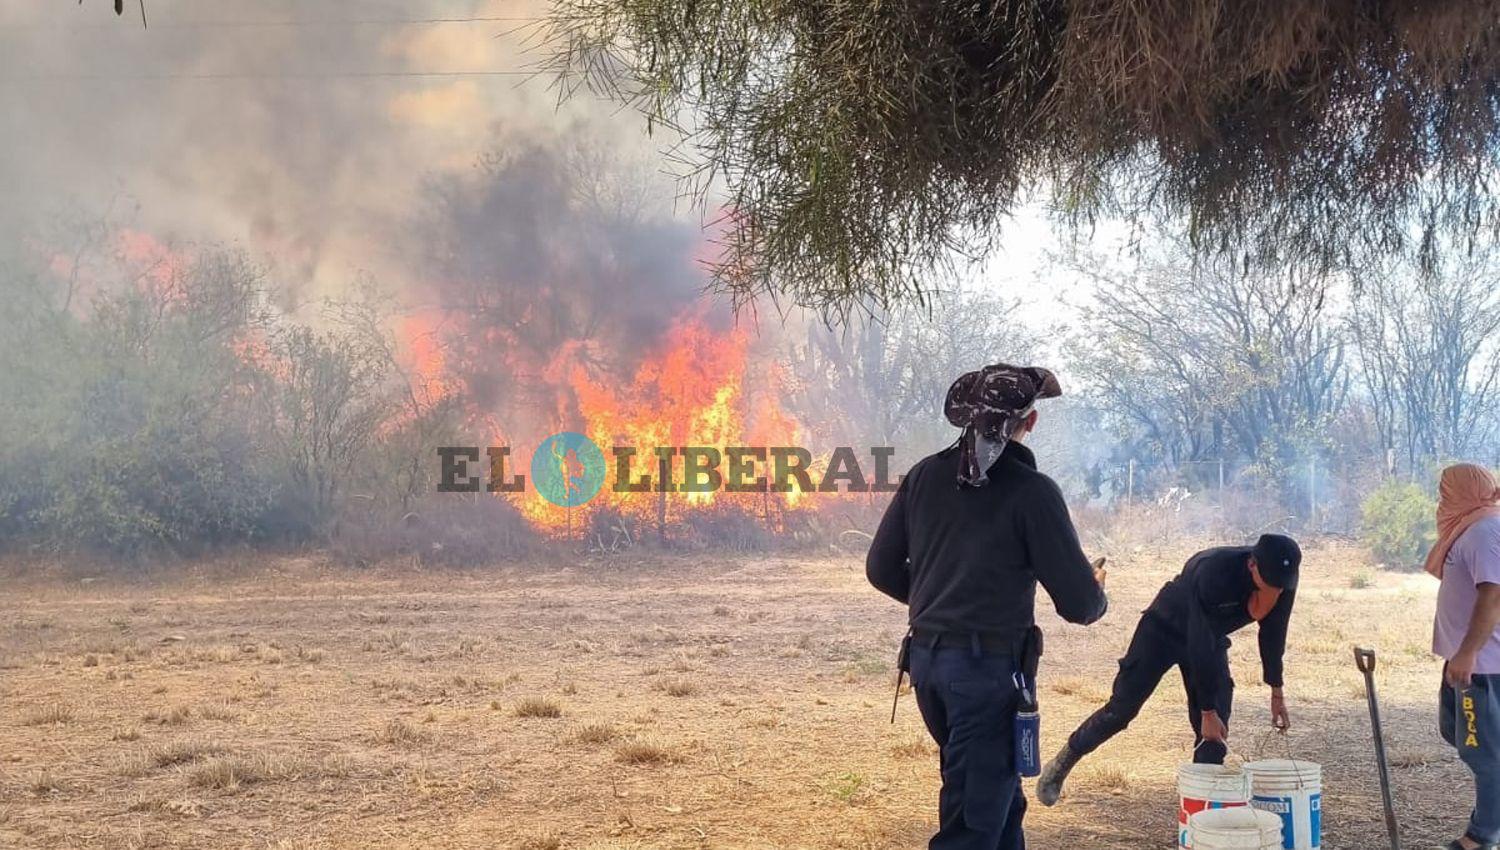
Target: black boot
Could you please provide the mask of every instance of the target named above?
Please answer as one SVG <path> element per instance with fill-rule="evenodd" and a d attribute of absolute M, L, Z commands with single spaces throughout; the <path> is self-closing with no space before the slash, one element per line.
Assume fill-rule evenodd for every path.
<path fill-rule="evenodd" d="M 1053 806 L 1060 798 L 1065 780 L 1071 771 L 1082 758 L 1066 745 L 1044 768 L 1039 777 L 1036 792 L 1038 800 L 1045 806 Z"/>

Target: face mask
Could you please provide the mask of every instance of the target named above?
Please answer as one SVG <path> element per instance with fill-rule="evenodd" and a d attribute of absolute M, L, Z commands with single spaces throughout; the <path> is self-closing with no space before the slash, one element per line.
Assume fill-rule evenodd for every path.
<path fill-rule="evenodd" d="M 1259 622 L 1271 613 L 1278 601 L 1282 591 L 1267 584 L 1261 576 L 1257 565 L 1252 561 L 1249 568 L 1256 588 L 1249 601 L 1249 612 L 1254 621 Z"/>

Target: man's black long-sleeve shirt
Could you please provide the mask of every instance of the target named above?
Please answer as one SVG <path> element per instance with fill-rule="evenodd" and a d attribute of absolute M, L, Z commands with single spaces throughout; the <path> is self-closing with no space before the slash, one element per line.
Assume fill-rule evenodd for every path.
<path fill-rule="evenodd" d="M 988 471 L 989 483 L 978 488 L 958 486 L 959 452 L 954 447 L 923 459 L 907 473 L 886 511 L 867 555 L 867 577 L 876 588 L 909 606 L 911 627 L 926 631 L 967 634 L 995 634 L 1020 638 L 1034 623 L 1035 587 L 1040 580 L 1063 619 L 1084 625 L 1098 620 L 1107 610 L 1107 600 L 1080 545 L 1060 488 L 1038 470 L 1031 450 L 1011 441 Z"/>
<path fill-rule="evenodd" d="M 1248 605 L 1256 587 L 1248 566 L 1252 547 L 1221 547 L 1201 551 L 1190 558 L 1181 574 L 1165 585 L 1146 612 L 1160 619 L 1184 637 L 1187 662 L 1195 672 L 1195 687 L 1200 704 L 1210 706 L 1231 680 L 1226 655 L 1220 651 L 1220 642 L 1254 621 Z M 1284 588 L 1271 612 L 1259 623 L 1259 647 L 1265 683 L 1275 687 L 1283 686 L 1283 662 L 1291 614 L 1295 603 L 1296 586 Z"/>

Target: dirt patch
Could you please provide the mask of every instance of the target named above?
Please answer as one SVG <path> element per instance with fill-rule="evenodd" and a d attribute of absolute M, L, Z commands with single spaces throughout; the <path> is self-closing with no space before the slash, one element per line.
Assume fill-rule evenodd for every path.
<path fill-rule="evenodd" d="M 315 559 L 267 559 L 250 576 L 185 572 L 134 581 L 8 580 L 0 616 L 0 847 L 228 847 L 903 848 L 923 846 L 936 818 L 937 760 L 909 695 L 890 725 L 891 658 L 903 628 L 903 610 L 866 587 L 858 560 L 640 556 L 553 567 L 428 574 L 364 573 L 330 568 Z M 1297 729 L 1286 741 L 1260 732 L 1270 721 L 1252 630 L 1235 643 L 1235 748 L 1241 756 L 1291 753 L 1326 765 L 1325 846 L 1333 850 L 1381 846 L 1384 834 L 1363 694 L 1350 649 L 1356 643 L 1376 646 L 1401 816 L 1410 846 L 1441 844 L 1457 835 L 1470 804 L 1468 774 L 1436 736 L 1437 667 L 1427 650 L 1435 588 L 1427 578 L 1376 572 L 1356 549 L 1324 545 L 1310 549 L 1288 663 L 1288 691 Z M 1171 847 L 1175 833 L 1174 768 L 1191 750 L 1181 685 L 1170 678 L 1131 730 L 1087 761 L 1063 806 L 1033 809 L 1027 823 L 1035 846 Z M 1185 546 L 1112 553 L 1110 616 L 1094 629 L 1063 626 L 1048 614 L 1049 652 L 1043 671 L 1044 744 L 1049 753 L 1104 695 L 1137 613 L 1190 552 Z"/>

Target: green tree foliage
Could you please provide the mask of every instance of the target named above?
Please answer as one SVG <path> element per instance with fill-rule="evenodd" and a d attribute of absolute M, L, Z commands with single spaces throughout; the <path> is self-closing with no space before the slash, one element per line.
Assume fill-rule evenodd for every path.
<path fill-rule="evenodd" d="M 1419 484 L 1390 479 L 1372 491 L 1362 505 L 1361 538 L 1376 556 L 1393 565 L 1407 566 L 1421 563 L 1436 540 L 1435 520 L 1436 500 Z"/>
<path fill-rule="evenodd" d="M 0 476 L 0 538 L 58 549 L 84 549 L 131 554 L 167 549 L 181 552 L 228 544 L 322 539 L 359 487 L 364 505 L 403 505 L 417 493 L 432 493 L 430 453 L 435 434 L 453 434 L 459 413 L 455 405 L 419 402 L 400 372 L 383 315 L 372 301 L 336 306 L 313 327 L 292 322 L 270 309 L 265 272 L 239 251 L 178 252 L 143 264 L 112 256 L 85 269 L 76 262 L 70 274 L 12 263 L 0 273 L 0 363 Z"/>
<path fill-rule="evenodd" d="M 175 545 L 221 542 L 253 536 L 275 492 L 272 471 L 265 467 L 253 429 L 254 377 L 233 351 L 238 334 L 261 328 L 261 273 L 240 254 L 206 254 L 184 268 L 154 269 L 123 287 L 100 293 L 86 310 L 65 302 L 47 275 L 6 275 L 0 281 L 6 334 L 0 360 L 15 367 L 0 373 L 7 414 L 0 422 L 0 521 L 11 534 L 80 546 L 130 551 L 154 542 Z"/>
<path fill-rule="evenodd" d="M 554 0 L 550 37 L 563 85 L 586 85 L 639 106 L 652 126 L 670 125 L 688 140 L 675 148 L 704 183 L 727 188 L 725 250 L 716 267 L 720 284 L 741 297 L 768 292 L 832 310 L 922 296 L 933 274 L 961 252 L 984 250 L 997 224 L 1035 188 L 1044 188 L 1074 221 L 1122 211 L 1187 224 L 1197 247 L 1240 251 L 1248 244 L 1258 259 L 1347 263 L 1357 255 L 1425 246 L 1431 232 L 1492 233 L 1500 219 L 1490 185 L 1500 160 L 1500 24 L 1492 8 L 1454 2 L 1272 3 L 1013 0 L 869 2 L 865 0 Z"/>

